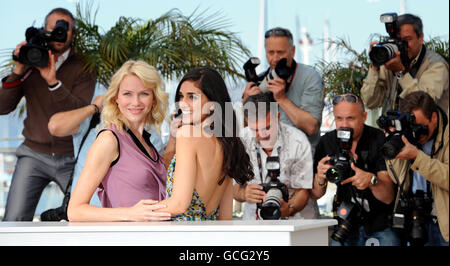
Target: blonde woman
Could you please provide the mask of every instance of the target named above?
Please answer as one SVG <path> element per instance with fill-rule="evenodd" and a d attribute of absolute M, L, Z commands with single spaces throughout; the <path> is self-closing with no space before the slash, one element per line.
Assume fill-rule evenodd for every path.
<path fill-rule="evenodd" d="M 112 78 L 108 91 L 104 97 L 105 102 L 102 112 L 102 118 L 104 128 L 98 135 L 88 154 L 84 167 L 73 192 L 68 209 L 68 216 L 70 221 L 136 221 L 165 220 L 171 218 L 169 213 L 153 212 L 166 206 L 157 203 L 165 198 L 165 187 L 167 171 L 162 158 L 149 140 L 150 136 L 143 128 L 154 124 L 158 130 L 165 117 L 168 103 L 167 95 L 162 89 L 163 83 L 155 68 L 142 61 L 129 60 L 116 72 Z M 96 189 L 103 207 L 89 206 L 90 199 Z"/>

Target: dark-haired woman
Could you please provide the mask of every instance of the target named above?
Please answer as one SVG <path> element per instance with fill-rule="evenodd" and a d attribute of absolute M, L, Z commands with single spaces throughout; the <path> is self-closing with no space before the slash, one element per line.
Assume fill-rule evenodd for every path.
<path fill-rule="evenodd" d="M 182 112 L 182 125 L 176 132 L 176 154 L 168 166 L 167 198 L 159 203 L 168 206 L 157 211 L 170 212 L 173 220 L 232 220 L 232 177 L 239 184 L 243 184 L 253 177 L 252 167 L 244 146 L 239 137 L 235 113 L 227 104 L 232 105 L 225 83 L 219 73 L 207 67 L 197 68 L 186 74 L 180 82 L 177 88 L 175 100 Z M 230 121 L 225 120 L 225 112 L 229 112 L 233 115 L 226 116 Z"/>

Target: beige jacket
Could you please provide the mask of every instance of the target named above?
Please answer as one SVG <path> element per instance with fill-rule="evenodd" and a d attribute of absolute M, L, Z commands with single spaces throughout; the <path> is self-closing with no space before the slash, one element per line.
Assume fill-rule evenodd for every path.
<path fill-rule="evenodd" d="M 393 109 L 393 101 L 396 97 L 396 91 L 391 91 L 394 86 L 399 83 L 402 90 L 400 97 L 403 98 L 411 92 L 420 90 L 428 93 L 446 113 L 448 113 L 449 99 L 449 64 L 439 54 L 427 49 L 422 63 L 414 79 L 408 72 L 399 81 L 394 77 L 393 73 L 385 68 L 383 64 L 378 71 L 370 69 L 361 89 L 361 97 L 368 108 L 373 109 L 383 107 L 383 113 L 389 109 Z M 412 63 L 417 62 L 417 57 Z"/>
<path fill-rule="evenodd" d="M 392 170 L 395 172 L 401 185 L 406 175 L 408 177 L 405 181 L 404 188 L 405 190 L 409 189 L 410 183 L 409 168 L 417 172 L 431 182 L 434 201 L 439 225 L 442 236 L 448 243 L 449 239 L 449 142 L 449 129 L 448 122 L 444 129 L 444 118 L 441 110 L 439 113 L 439 130 L 434 144 L 435 154 L 431 157 L 420 150 L 416 158 L 408 169 L 409 162 L 405 160 L 395 159 L 386 161 L 386 165 L 390 176 L 394 183 L 396 183 Z M 399 188 L 395 203 L 395 208 L 396 210 L 399 199 L 400 190 Z"/>

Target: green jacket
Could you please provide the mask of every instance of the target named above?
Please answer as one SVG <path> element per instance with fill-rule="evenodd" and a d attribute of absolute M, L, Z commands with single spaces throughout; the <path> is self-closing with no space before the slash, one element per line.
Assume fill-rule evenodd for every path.
<path fill-rule="evenodd" d="M 409 168 L 426 178 L 431 183 L 433 196 L 439 225 L 441 233 L 445 241 L 449 242 L 449 142 L 449 128 L 446 115 L 444 114 L 442 110 L 439 110 L 439 118 L 438 133 L 434 145 L 434 155 L 430 156 L 419 150 L 416 158 L 412 164 L 405 160 L 395 159 L 386 161 L 386 165 L 390 176 L 394 183 L 396 183 L 392 170 L 395 172 L 401 185 L 406 175 L 408 177 L 405 181 L 404 187 L 405 191 L 409 189 L 410 183 Z M 400 191 L 400 187 L 396 198 L 394 211 L 396 210 L 399 199 Z"/>

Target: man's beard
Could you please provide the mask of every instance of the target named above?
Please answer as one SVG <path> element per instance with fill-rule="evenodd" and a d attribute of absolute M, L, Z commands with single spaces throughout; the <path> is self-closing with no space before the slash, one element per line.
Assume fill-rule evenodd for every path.
<path fill-rule="evenodd" d="M 50 49 L 53 53 L 57 53 L 61 54 L 66 51 L 68 50 L 71 45 L 71 42 L 67 42 L 62 48 L 56 48 L 54 44 L 56 43 L 49 43 L 49 47 Z"/>

